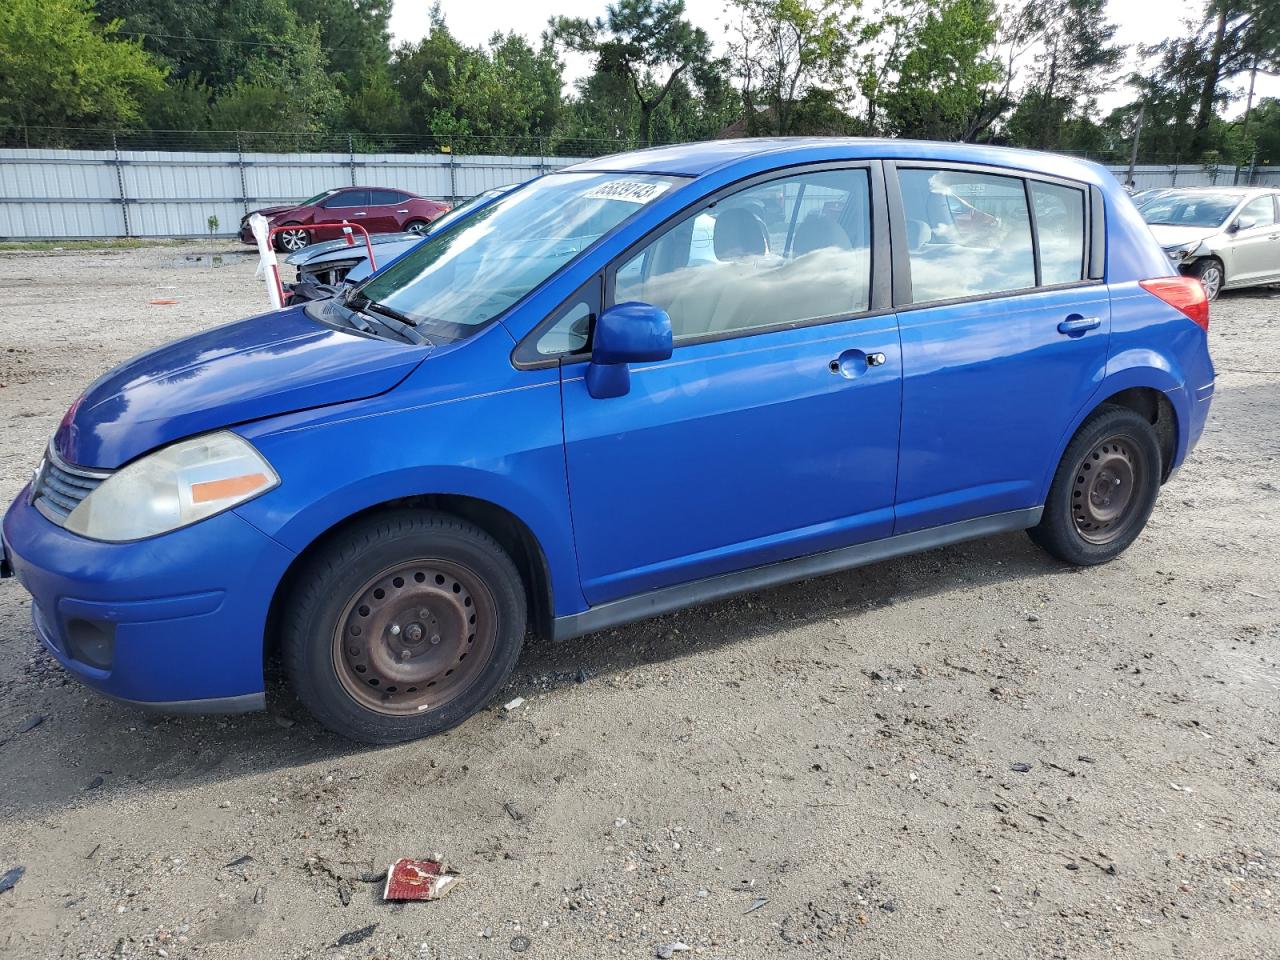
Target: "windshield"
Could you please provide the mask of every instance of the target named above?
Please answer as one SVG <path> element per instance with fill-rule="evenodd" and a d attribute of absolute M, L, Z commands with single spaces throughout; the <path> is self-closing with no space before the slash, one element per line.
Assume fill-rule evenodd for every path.
<path fill-rule="evenodd" d="M 623 175 L 612 173 L 552 174 L 532 181 L 428 238 L 354 290 L 347 302 L 353 306 L 375 303 L 433 336 L 463 338 L 493 319 L 574 258 L 599 238 L 667 191 L 677 178 L 648 175 Z"/>
<path fill-rule="evenodd" d="M 1149 225 L 1205 227 L 1221 227 L 1241 200 L 1240 195 L 1227 193 L 1184 193 L 1165 193 L 1141 205 L 1140 212 Z"/>
<path fill-rule="evenodd" d="M 308 206 L 313 205 L 337 191 L 334 189 L 329 189 L 299 203 L 298 206 Z"/>

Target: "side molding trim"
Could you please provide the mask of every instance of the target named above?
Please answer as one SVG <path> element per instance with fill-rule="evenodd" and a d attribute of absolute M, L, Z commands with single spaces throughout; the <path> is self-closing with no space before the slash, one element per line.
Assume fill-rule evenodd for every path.
<path fill-rule="evenodd" d="M 664 588 L 598 605 L 582 612 L 554 619 L 553 639 L 559 641 L 657 616 L 688 607 L 799 580 L 820 576 L 958 542 L 1031 527 L 1039 523 L 1043 507 L 1037 506 L 911 532 L 839 549 L 770 564 Z"/>

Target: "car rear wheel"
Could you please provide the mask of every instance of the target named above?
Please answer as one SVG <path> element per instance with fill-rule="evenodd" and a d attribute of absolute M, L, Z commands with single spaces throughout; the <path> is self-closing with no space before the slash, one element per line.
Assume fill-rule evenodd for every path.
<path fill-rule="evenodd" d="M 508 678 L 518 658 L 525 634 L 526 602 L 520 577 L 510 558 L 494 540 L 477 527 L 450 515 L 427 511 L 398 511 L 375 515 L 346 529 L 312 558 L 300 572 L 282 620 L 285 668 L 299 698 L 322 724 L 345 737 L 372 744 L 400 742 L 440 732 L 457 725 L 484 706 Z"/>
<path fill-rule="evenodd" d="M 310 244 L 310 235 L 308 231 L 299 228 L 282 230 L 276 237 L 276 242 L 280 250 L 291 253 L 302 249 Z M 286 226 L 300 226 L 295 224 L 286 224 Z"/>
<path fill-rule="evenodd" d="M 405 232 L 416 234 L 423 234 L 429 229 L 430 225 L 427 221 L 419 220 L 414 220 L 406 224 L 405 228 Z"/>
<path fill-rule="evenodd" d="M 1093 565 L 1113 560 L 1133 542 L 1145 526 L 1158 496 L 1162 468 L 1159 442 L 1151 423 L 1133 410 L 1115 406 L 1103 406 L 1086 420 L 1069 444 L 1054 477 L 1040 523 L 1029 531 L 1031 538 L 1054 557 L 1078 565 Z"/>
<path fill-rule="evenodd" d="M 1209 301 L 1215 301 L 1219 296 L 1225 282 L 1225 274 L 1222 264 L 1215 259 L 1208 259 L 1198 262 L 1193 268 L 1193 275 L 1199 279 Z"/>

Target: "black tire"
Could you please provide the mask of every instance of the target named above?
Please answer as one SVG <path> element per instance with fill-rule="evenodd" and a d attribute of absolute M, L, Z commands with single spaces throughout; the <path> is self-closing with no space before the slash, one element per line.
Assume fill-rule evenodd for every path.
<path fill-rule="evenodd" d="M 1226 280 L 1224 266 L 1218 259 L 1211 257 L 1196 262 L 1191 269 L 1191 274 L 1200 280 L 1209 301 L 1216 301 L 1221 293 Z"/>
<path fill-rule="evenodd" d="M 295 230 L 293 231 L 283 231 L 275 235 L 274 242 L 277 252 L 294 253 L 310 245 L 312 238 L 310 231 L 304 230 Z M 280 225 L 286 227 L 298 227 L 302 225 L 294 221 Z"/>
<path fill-rule="evenodd" d="M 428 231 L 431 224 L 427 221 L 418 219 L 410 221 L 404 225 L 404 232 L 419 234 L 423 234 Z"/>
<path fill-rule="evenodd" d="M 1151 423 L 1131 409 L 1109 405 L 1100 408 L 1085 420 L 1066 449 L 1053 479 L 1040 523 L 1028 531 L 1033 541 L 1052 555 L 1068 563 L 1085 566 L 1108 562 L 1118 556 L 1138 537 L 1150 516 L 1161 485 L 1162 465 L 1159 442 Z"/>
<path fill-rule="evenodd" d="M 460 723 L 485 706 L 508 679 L 521 653 L 527 618 L 525 593 L 516 566 L 495 540 L 474 525 L 445 513 L 421 510 L 401 510 L 373 515 L 343 530 L 304 564 L 281 617 L 283 664 L 298 697 L 322 725 L 345 737 L 374 745 L 401 742 L 439 733 Z M 432 676 L 454 686 L 447 699 L 434 696 Z M 357 637 L 360 622 L 371 625 L 363 637 Z M 378 595 L 373 611 L 363 600 Z M 454 615 L 470 615 L 470 626 Z M 406 616 L 415 620 L 400 628 Z M 463 667 L 468 654 L 476 655 Z"/>

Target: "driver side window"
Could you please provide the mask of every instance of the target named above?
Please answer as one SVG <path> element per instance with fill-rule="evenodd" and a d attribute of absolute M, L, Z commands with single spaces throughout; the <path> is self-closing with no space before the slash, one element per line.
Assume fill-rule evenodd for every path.
<path fill-rule="evenodd" d="M 749 187 L 691 215 L 664 231 L 615 271 L 613 302 L 641 301 L 663 308 L 670 316 L 675 342 L 722 336 L 866 312 L 870 301 L 870 229 L 868 172 L 862 168 L 801 174 Z"/>
<path fill-rule="evenodd" d="M 1276 223 L 1276 219 L 1273 198 L 1269 195 L 1265 195 L 1256 198 L 1245 205 L 1238 216 L 1236 221 L 1243 226 L 1248 224 L 1249 228 L 1272 226 Z"/>

